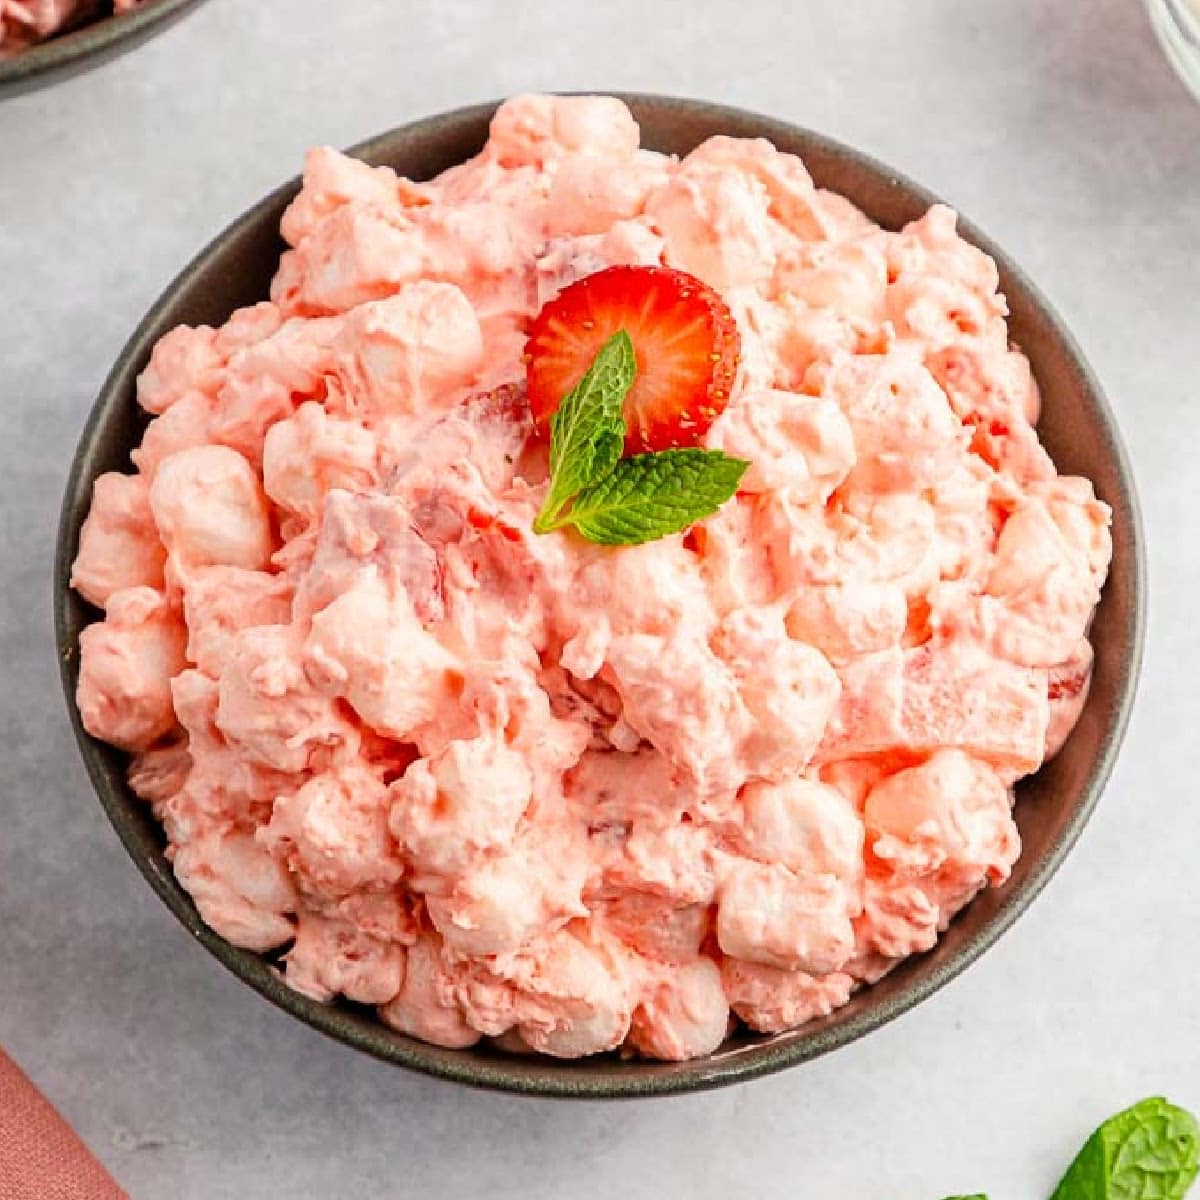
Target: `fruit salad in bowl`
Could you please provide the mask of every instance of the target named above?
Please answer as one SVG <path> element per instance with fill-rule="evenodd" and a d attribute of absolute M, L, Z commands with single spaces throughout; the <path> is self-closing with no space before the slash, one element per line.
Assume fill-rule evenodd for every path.
<path fill-rule="evenodd" d="M 128 784 L 161 824 L 172 869 L 206 924 L 232 945 L 271 957 L 287 986 L 314 1001 L 366 1004 L 387 1027 L 437 1046 L 572 1058 L 607 1053 L 678 1062 L 713 1054 L 737 1028 L 775 1035 L 828 1015 L 936 940 L 979 891 L 1005 882 L 1021 852 L 1012 789 L 1062 748 L 1087 698 L 1093 655 L 1088 632 L 1111 559 L 1110 512 L 1086 478 L 1059 473 L 1038 439 L 1039 391 L 1027 358 L 1010 340 L 996 265 L 939 205 L 897 230 L 884 229 L 767 140 L 714 135 L 680 157 L 642 148 L 632 112 L 617 98 L 521 96 L 498 107 L 481 152 L 425 181 L 317 148 L 279 225 L 286 244 L 267 299 L 232 313 L 223 325 L 181 325 L 159 339 L 136 385 L 149 419 L 127 470 L 99 474 L 74 556 L 70 585 L 102 614 L 79 637 L 77 708 L 89 734 L 128 753 Z"/>

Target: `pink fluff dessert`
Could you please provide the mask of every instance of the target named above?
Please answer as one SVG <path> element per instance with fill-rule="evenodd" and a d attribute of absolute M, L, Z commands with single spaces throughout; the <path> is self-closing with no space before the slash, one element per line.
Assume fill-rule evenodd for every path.
<path fill-rule="evenodd" d="M 114 0 L 111 4 L 99 5 L 93 0 L 0 0 L 0 60 L 10 57 L 34 44 L 43 41 L 79 21 L 107 11 L 116 14 L 131 11 L 144 0 Z"/>
<path fill-rule="evenodd" d="M 1026 358 L 1010 345 L 994 262 L 957 236 L 954 213 L 940 206 L 897 233 L 883 230 L 765 141 L 714 137 L 680 160 L 642 149 L 631 113 L 616 99 L 521 96 L 500 106 L 483 152 L 430 182 L 413 182 L 323 148 L 309 152 L 302 189 L 281 220 L 286 250 L 266 302 L 235 312 L 221 329 L 178 327 L 159 342 L 137 388 L 150 421 L 130 473 L 100 476 L 81 536 L 72 585 L 105 615 L 82 633 L 78 705 L 90 733 L 130 753 L 129 784 L 162 821 L 174 870 L 207 924 L 235 945 L 276 956 L 287 983 L 312 998 L 373 1004 L 388 1026 L 443 1047 L 491 1039 L 505 1049 L 571 1058 L 612 1050 L 677 1061 L 713 1052 L 736 1022 L 772 1034 L 829 1013 L 907 956 L 926 950 L 979 889 L 1005 881 L 1020 851 L 1012 787 L 1060 748 L 1084 705 L 1092 660 L 1086 633 L 1110 562 L 1109 512 L 1085 479 L 1059 476 L 1035 434 L 1039 395 Z M 537 314 L 578 281 L 619 265 L 681 269 L 719 293 L 741 334 L 737 378 L 702 443 L 750 462 L 734 497 L 686 531 L 634 546 L 597 545 L 569 529 L 533 532 L 548 489 L 548 454 L 526 400 L 526 341 Z"/>

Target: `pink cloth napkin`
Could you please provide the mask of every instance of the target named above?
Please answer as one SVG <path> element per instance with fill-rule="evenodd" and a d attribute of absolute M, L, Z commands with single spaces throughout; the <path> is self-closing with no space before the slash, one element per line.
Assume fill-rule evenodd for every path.
<path fill-rule="evenodd" d="M 130 1200 L 51 1105 L 8 1057 L 0 1050 L 0 1200 Z"/>

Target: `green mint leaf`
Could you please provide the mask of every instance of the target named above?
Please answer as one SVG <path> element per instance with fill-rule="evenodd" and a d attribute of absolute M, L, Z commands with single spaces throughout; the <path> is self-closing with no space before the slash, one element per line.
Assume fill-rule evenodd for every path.
<path fill-rule="evenodd" d="M 1087 1141 L 1054 1192 L 1051 1200 L 1181 1200 L 1197 1176 L 1200 1154 L 1200 1130 L 1193 1115 L 1159 1097 L 1145 1099 L 1104 1122 Z"/>
<path fill-rule="evenodd" d="M 977 1193 L 976 1194 L 966 1195 L 958 1195 L 945 1197 L 944 1200 L 989 1200 L 985 1194 Z"/>
<path fill-rule="evenodd" d="M 550 459 L 551 485 L 542 508 L 534 522 L 534 531 L 543 533 L 557 527 L 556 519 L 564 506 L 577 492 L 602 478 L 610 471 L 621 455 L 626 431 L 622 413 L 624 400 L 636 377 L 636 361 L 632 343 L 625 330 L 620 330 L 606 341 L 575 388 L 565 396 L 550 420 L 551 438 Z"/>
<path fill-rule="evenodd" d="M 573 524 L 581 535 L 594 542 L 612 545 L 632 545 L 654 540 L 680 531 L 714 512 L 733 495 L 749 463 L 717 451 L 688 448 L 638 455 L 618 461 L 604 478 L 581 491 L 563 522 Z"/>

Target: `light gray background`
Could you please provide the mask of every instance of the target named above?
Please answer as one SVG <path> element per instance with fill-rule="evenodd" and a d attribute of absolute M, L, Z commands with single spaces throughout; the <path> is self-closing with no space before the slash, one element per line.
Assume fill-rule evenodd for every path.
<path fill-rule="evenodd" d="M 137 1200 L 425 1196 L 795 1198 L 802 1200 L 933 1200 L 949 1192 L 989 1189 L 993 1200 L 1041 1200 L 1094 1122 L 1133 1099 L 1158 1090 L 1200 1109 L 1200 889 L 1196 884 L 1200 735 L 1197 517 L 1200 513 L 1200 111 L 1170 74 L 1136 0 L 736 0 L 472 3 L 467 0 L 211 0 L 160 39 L 82 78 L 0 105 L 0 553 L 0 1038 Z M 813 126 L 880 156 L 957 203 L 1024 264 L 1065 315 L 1112 395 L 1141 481 L 1153 580 L 1151 637 L 1139 707 L 1117 774 L 1081 844 L 1040 901 L 982 962 L 918 1010 L 856 1045 L 783 1075 L 710 1095 L 616 1105 L 528 1101 L 467 1091 L 381 1065 L 320 1037 L 259 999 L 192 942 L 137 875 L 93 800 L 64 719 L 50 634 L 49 573 L 56 509 L 71 449 L 98 384 L 136 321 L 177 269 L 234 215 L 295 170 L 309 143 L 348 144 L 424 113 L 537 87 L 658 90 L 731 102 Z"/>

